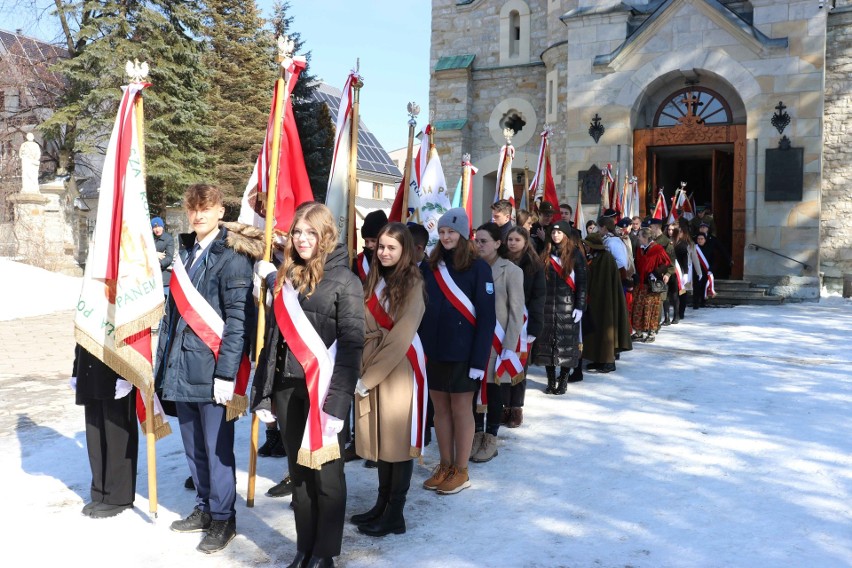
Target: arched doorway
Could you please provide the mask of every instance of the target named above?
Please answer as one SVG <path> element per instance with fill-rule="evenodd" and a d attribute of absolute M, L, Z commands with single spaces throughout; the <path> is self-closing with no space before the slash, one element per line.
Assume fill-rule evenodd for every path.
<path fill-rule="evenodd" d="M 717 277 L 742 278 L 745 236 L 746 124 L 734 124 L 734 114 L 728 101 L 716 91 L 706 87 L 693 85 L 670 92 L 659 104 L 656 110 L 652 127 L 634 130 L 634 170 L 640 189 L 640 199 L 648 212 L 655 202 L 658 187 L 664 188 L 666 197 L 670 199 L 681 182 L 687 182 L 687 193 L 692 195 L 696 204 L 711 206 L 720 244 L 729 252 L 733 266 L 722 264 L 717 268 Z"/>

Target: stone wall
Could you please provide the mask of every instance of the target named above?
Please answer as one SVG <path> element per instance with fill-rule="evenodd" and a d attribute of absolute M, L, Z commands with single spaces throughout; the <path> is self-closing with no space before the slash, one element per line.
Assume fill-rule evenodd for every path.
<path fill-rule="evenodd" d="M 828 34 L 826 58 L 825 115 L 825 136 L 820 243 L 821 269 L 825 275 L 826 286 L 838 289 L 842 284 L 842 273 L 852 273 L 852 188 L 852 102 L 852 2 L 839 1 L 837 5 L 846 4 L 846 11 L 838 9 L 828 17 Z"/>

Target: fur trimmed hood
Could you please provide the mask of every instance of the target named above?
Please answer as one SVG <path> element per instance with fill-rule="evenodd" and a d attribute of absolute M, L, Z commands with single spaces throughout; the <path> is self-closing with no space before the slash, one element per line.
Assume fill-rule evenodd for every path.
<path fill-rule="evenodd" d="M 219 225 L 228 231 L 226 238 L 226 245 L 239 253 L 244 254 L 250 257 L 255 261 L 262 259 L 264 252 L 264 231 L 256 227 L 236 222 L 224 222 Z"/>

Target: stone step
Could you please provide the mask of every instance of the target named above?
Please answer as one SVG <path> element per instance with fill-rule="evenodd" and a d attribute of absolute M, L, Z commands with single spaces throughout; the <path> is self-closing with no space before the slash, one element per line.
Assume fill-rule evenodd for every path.
<path fill-rule="evenodd" d="M 784 303 L 784 296 L 774 296 L 742 297 L 720 297 L 718 294 L 717 297 L 709 300 L 708 303 L 715 305 L 779 305 Z"/>
<path fill-rule="evenodd" d="M 763 297 L 767 295 L 765 288 L 755 288 L 739 290 L 722 289 L 716 288 L 717 297 L 741 297 L 746 298 L 759 297 Z"/>
<path fill-rule="evenodd" d="M 727 280 L 715 280 L 715 286 L 717 290 L 726 289 L 732 289 L 736 290 L 743 289 L 751 289 L 755 286 L 749 281 Z"/>

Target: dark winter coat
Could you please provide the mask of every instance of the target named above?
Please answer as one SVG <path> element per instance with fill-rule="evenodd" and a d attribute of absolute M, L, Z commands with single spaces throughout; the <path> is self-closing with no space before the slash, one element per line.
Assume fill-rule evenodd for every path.
<path fill-rule="evenodd" d="M 365 339 L 364 296 L 360 279 L 350 270 L 348 252 L 345 246 L 339 244 L 327 257 L 322 278 L 310 298 L 299 293 L 299 302 L 306 316 L 327 348 L 337 341 L 337 351 L 329 390 L 322 409 L 326 413 L 341 419 L 347 416 L 360 372 Z M 251 406 L 253 410 L 262 409 L 271 410 L 271 399 L 276 378 L 295 378 L 305 380 L 304 369 L 283 340 L 273 312 L 269 310 L 267 318 L 264 346 L 259 359 L 251 391 Z M 276 368 L 276 363 L 281 355 L 285 358 L 283 368 Z M 274 285 L 274 275 L 270 275 L 271 289 Z"/>
<path fill-rule="evenodd" d="M 632 349 L 631 330 L 626 302 L 617 265 L 610 251 L 593 248 L 589 265 L 588 298 L 587 309 L 583 317 L 583 358 L 596 363 L 614 363 L 616 353 Z"/>
<path fill-rule="evenodd" d="M 586 310 L 587 270 L 584 255 L 579 249 L 574 252 L 574 276 L 575 290 L 571 289 L 562 275 L 555 270 L 549 260 L 545 264 L 547 291 L 543 314 L 543 328 L 533 345 L 533 361 L 535 365 L 546 366 L 575 367 L 580 357 L 579 343 L 580 339 L 580 324 L 574 324 L 573 309 Z"/>
<path fill-rule="evenodd" d="M 527 331 L 528 335 L 535 337 L 539 336 L 543 327 L 543 316 L 547 290 L 547 285 L 545 277 L 544 267 L 540 265 L 535 270 L 531 270 L 529 266 L 532 262 L 526 254 L 520 261 L 518 265 L 524 272 L 524 291 L 525 303 L 528 313 Z"/>
<path fill-rule="evenodd" d="M 180 316 L 171 297 L 167 303 L 165 316 L 161 325 L 157 357 L 156 387 L 165 401 L 208 402 L 213 400 L 214 377 L 234 381 L 243 354 L 248 352 L 253 340 L 256 322 L 256 311 L 252 291 L 253 262 L 263 256 L 263 234 L 259 229 L 237 223 L 221 224 L 217 238 L 209 245 L 204 257 L 197 260 L 203 264 L 193 275 L 193 283 L 203 297 L 224 321 L 224 332 L 218 357 L 214 358 L 212 351 L 195 333 Z M 188 253 L 195 244 L 195 233 L 180 235 L 181 246 L 180 261 L 185 263 Z"/>
<path fill-rule="evenodd" d="M 77 378 L 76 395 L 76 405 L 84 405 L 96 401 L 113 400 L 115 396 L 116 381 L 121 378 L 118 374 L 100 360 L 78 344 L 75 348 L 75 356 L 73 367 L 72 376 Z"/>
<path fill-rule="evenodd" d="M 482 259 L 477 258 L 466 272 L 457 272 L 453 266 L 453 251 L 445 251 L 444 257 L 449 273 L 454 281 L 474 306 L 476 314 L 476 326 L 471 325 L 443 294 L 428 263 L 421 265 L 427 296 L 426 310 L 419 329 L 419 333 L 426 357 L 443 362 L 468 362 L 470 368 L 485 370 L 489 359 L 496 320 L 494 285 L 490 266 Z"/>
<path fill-rule="evenodd" d="M 168 233 L 164 231 L 159 237 L 154 236 L 154 242 L 157 253 L 165 253 L 164 258 L 159 260 L 162 273 L 163 286 L 167 288 L 170 284 L 171 270 L 167 270 L 172 266 L 174 259 L 174 238 Z"/>

